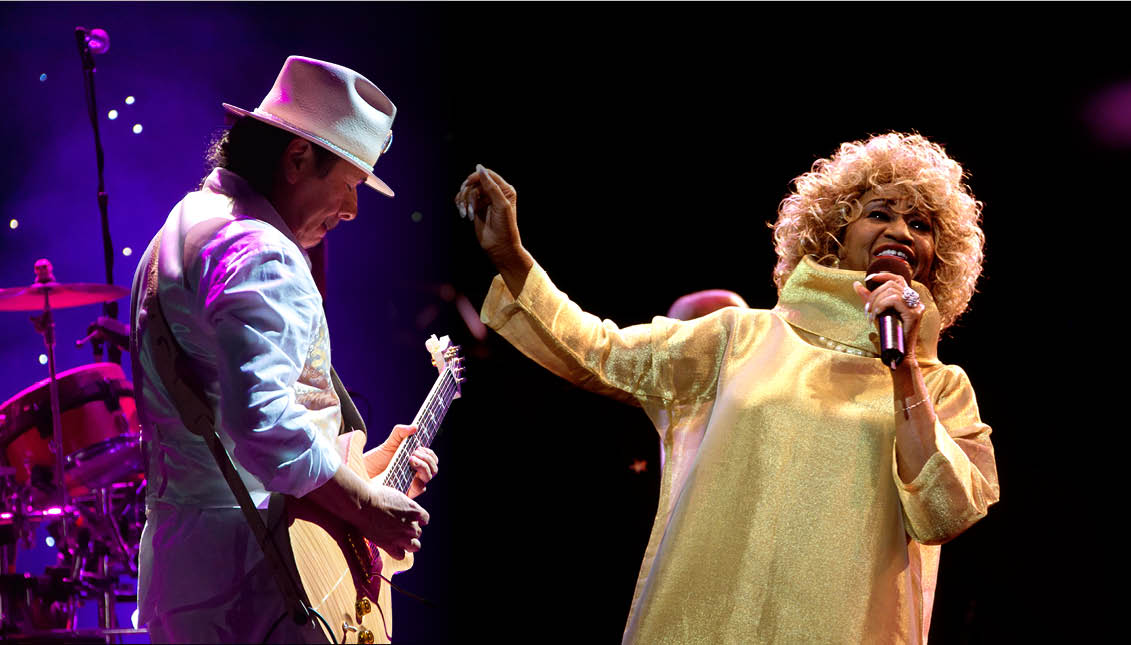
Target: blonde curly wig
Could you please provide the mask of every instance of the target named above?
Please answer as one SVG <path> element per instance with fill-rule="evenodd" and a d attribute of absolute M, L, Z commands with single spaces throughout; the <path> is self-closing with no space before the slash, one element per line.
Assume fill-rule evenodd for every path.
<path fill-rule="evenodd" d="M 778 259 L 772 276 L 779 291 L 804 255 L 814 254 L 821 263 L 835 266 L 845 227 L 861 216 L 863 208 L 859 198 L 868 190 L 883 187 L 908 200 L 912 209 L 930 215 L 935 246 L 935 257 L 927 284 L 939 309 L 943 330 L 952 325 L 966 309 L 982 269 L 984 234 L 980 226 L 982 203 L 976 200 L 965 182 L 963 167 L 947 156 L 942 147 L 917 134 L 889 133 L 861 141 L 845 143 L 828 159 L 817 159 L 811 171 L 794 178 L 794 191 L 780 203 L 776 222 L 771 225 Z"/>

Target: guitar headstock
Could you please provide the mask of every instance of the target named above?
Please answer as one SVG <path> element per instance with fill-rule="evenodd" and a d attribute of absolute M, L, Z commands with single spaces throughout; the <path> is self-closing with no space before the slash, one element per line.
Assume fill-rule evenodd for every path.
<path fill-rule="evenodd" d="M 451 345 L 450 338 L 446 335 L 440 338 L 433 334 L 425 343 L 427 349 L 432 356 L 432 363 L 441 374 L 446 370 L 450 370 L 456 384 L 457 391 L 453 398 L 459 398 L 459 385 L 465 380 L 463 376 L 464 367 L 462 363 L 463 359 L 459 354 L 460 347 Z"/>

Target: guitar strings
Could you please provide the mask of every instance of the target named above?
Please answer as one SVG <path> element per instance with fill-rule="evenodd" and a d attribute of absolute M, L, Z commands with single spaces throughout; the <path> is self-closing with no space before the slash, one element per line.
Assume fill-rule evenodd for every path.
<path fill-rule="evenodd" d="M 424 435 L 424 445 L 430 444 L 435 432 L 438 432 L 439 425 L 436 421 L 437 415 L 432 406 L 448 407 L 454 395 L 456 383 L 443 382 L 439 392 L 441 401 L 437 401 L 435 397 L 430 397 L 425 409 L 421 411 L 418 421 L 422 431 L 410 436 L 405 441 L 409 443 L 398 455 L 394 465 L 395 487 L 405 493 L 415 474 L 410 469 L 406 468 L 409 457 L 421 444 L 419 436 Z M 425 421 L 426 419 L 432 422 L 431 428 Z M 451 376 L 449 371 L 445 376 Z M 427 417 L 423 416 L 427 412 Z"/>
<path fill-rule="evenodd" d="M 437 415 L 433 407 L 440 409 L 448 407 L 458 389 L 458 382 L 450 370 L 446 370 L 442 378 L 437 382 L 437 390 L 427 400 L 425 406 L 418 415 L 417 423 L 420 429 L 417 434 L 411 435 L 404 440 L 404 449 L 399 451 L 391 465 L 393 477 L 392 481 L 385 482 L 402 492 L 406 492 L 415 475 L 411 468 L 407 468 L 409 458 L 414 451 L 422 445 L 418 435 L 423 435 L 426 440 L 423 445 L 428 445 L 439 430 L 440 423 L 435 423 L 431 428 L 425 421 L 425 412 L 428 419 L 435 422 Z"/>
<path fill-rule="evenodd" d="M 403 450 L 399 450 L 394 463 L 390 467 L 394 468 L 394 487 L 403 493 L 407 491 L 415 474 L 413 470 L 407 467 L 408 456 L 420 446 L 418 435 L 423 434 L 426 440 L 425 445 L 430 444 L 434 432 L 438 430 L 441 424 L 437 423 L 431 427 L 426 425 L 417 433 L 406 438 L 402 444 Z M 427 411 L 433 421 L 437 416 L 431 408 L 438 400 L 442 402 L 441 408 L 449 407 L 458 389 L 458 382 L 450 370 L 446 370 L 433 392 L 439 396 L 429 396 L 424 409 L 420 413 Z M 433 602 L 402 589 L 381 573 L 375 572 L 382 580 L 388 583 L 390 587 L 427 605 L 434 606 Z M 378 547 L 369 541 L 365 540 L 371 562 L 379 557 Z M 423 421 L 422 417 L 418 414 L 418 421 Z M 407 448 L 403 444 L 410 444 Z"/>
<path fill-rule="evenodd" d="M 414 477 L 415 473 L 408 463 L 411 455 L 422 444 L 418 436 L 423 435 L 425 440 L 423 445 L 428 445 L 438 432 L 441 423 L 436 423 L 431 426 L 423 422 L 423 412 L 427 411 L 432 421 L 436 421 L 437 413 L 430 408 L 434 405 L 441 409 L 448 407 L 458 389 L 458 383 L 450 372 L 445 372 L 445 377 L 451 377 L 450 382 L 444 379 L 439 384 L 438 396 L 430 396 L 425 409 L 418 416 L 418 424 L 423 427 L 416 434 L 408 436 L 402 444 L 402 449 L 398 451 L 391 466 L 393 479 L 385 483 L 403 492 L 407 491 Z"/>

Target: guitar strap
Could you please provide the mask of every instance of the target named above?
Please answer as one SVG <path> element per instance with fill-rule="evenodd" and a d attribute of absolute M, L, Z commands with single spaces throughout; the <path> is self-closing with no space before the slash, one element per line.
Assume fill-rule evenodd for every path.
<path fill-rule="evenodd" d="M 150 246 L 150 254 L 144 276 L 139 276 L 145 285 L 139 297 L 137 288 L 131 303 L 131 340 L 132 356 L 136 357 L 138 344 L 137 313 L 140 304 L 148 322 L 145 330 L 152 335 L 153 363 L 186 428 L 204 439 L 219 468 L 240 506 L 251 530 L 267 559 L 293 618 L 298 625 L 305 625 L 310 619 L 310 610 L 297 578 L 297 572 L 285 564 L 287 559 L 258 512 L 243 481 L 239 476 L 215 429 L 215 416 L 211 407 L 201 396 L 201 388 L 188 360 L 176 340 L 163 313 L 158 295 L 158 266 L 162 228 Z M 342 433 L 352 429 L 365 430 L 365 424 L 336 372 L 331 367 L 331 380 L 340 400 L 343 422 Z M 271 507 L 278 509 L 277 496 L 273 495 Z M 135 370 L 140 368 L 135 357 Z"/>
<path fill-rule="evenodd" d="M 331 366 L 330 373 L 333 386 L 339 400 L 342 417 L 342 426 L 340 430 L 341 435 L 354 430 L 360 430 L 367 435 L 366 425 L 347 390 L 341 381 L 335 369 Z"/>

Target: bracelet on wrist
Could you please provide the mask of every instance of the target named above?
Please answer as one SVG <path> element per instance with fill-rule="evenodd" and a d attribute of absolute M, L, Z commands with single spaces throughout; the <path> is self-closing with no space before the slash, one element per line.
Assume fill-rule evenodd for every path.
<path fill-rule="evenodd" d="M 904 407 L 902 411 L 907 412 L 914 408 L 919 406 L 925 403 L 930 399 L 924 398 L 919 401 L 911 405 Z"/>
<path fill-rule="evenodd" d="M 924 397 L 924 398 L 915 403 L 902 408 L 902 412 L 905 418 L 909 418 L 909 414 L 911 410 L 924 404 L 929 401 L 929 397 Z"/>

